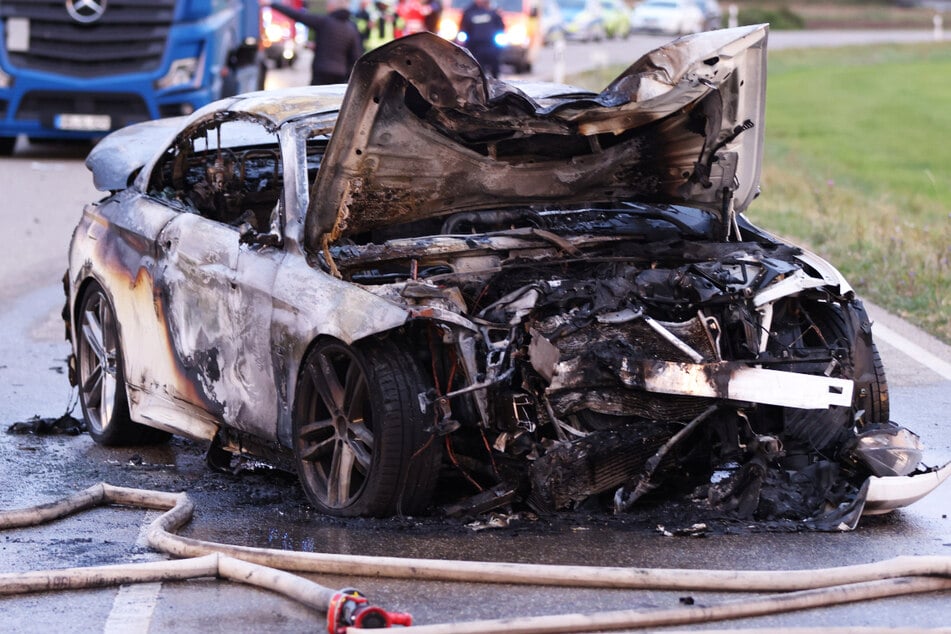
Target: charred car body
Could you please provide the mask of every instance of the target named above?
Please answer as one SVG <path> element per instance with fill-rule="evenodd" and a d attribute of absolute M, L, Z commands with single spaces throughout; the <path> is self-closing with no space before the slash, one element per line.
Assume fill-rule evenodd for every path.
<path fill-rule="evenodd" d="M 754 227 L 741 214 L 757 193 L 762 144 L 766 26 L 754 26 L 685 37 L 640 59 L 599 95 L 551 83 L 511 85 L 486 78 L 468 53 L 428 33 L 404 38 L 362 57 L 348 85 L 244 95 L 209 106 L 187 119 L 152 122 L 115 133 L 94 149 L 87 162 L 106 198 L 87 207 L 73 238 L 68 275 L 68 322 L 83 410 L 92 436 L 106 444 L 157 441 L 171 432 L 211 441 L 210 456 L 256 455 L 296 470 L 311 502 L 322 512 L 343 516 L 418 513 L 428 508 L 441 473 L 462 477 L 471 493 L 486 491 L 469 510 L 520 500 L 540 511 L 568 508 L 590 498 L 604 498 L 621 511 L 666 481 L 709 483 L 706 505 L 748 517 L 786 513 L 769 493 L 771 482 L 807 479 L 792 513 L 852 527 L 862 510 L 883 512 L 915 500 L 948 476 L 948 471 L 920 467 L 921 448 L 915 435 L 889 422 L 887 386 L 866 313 L 845 280 L 831 265 Z"/>

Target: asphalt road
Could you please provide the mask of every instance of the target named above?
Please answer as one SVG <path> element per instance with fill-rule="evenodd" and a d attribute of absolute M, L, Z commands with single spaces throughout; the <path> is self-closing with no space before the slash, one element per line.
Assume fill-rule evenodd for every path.
<path fill-rule="evenodd" d="M 203 447 L 182 439 L 151 449 L 105 449 L 94 444 L 88 436 L 41 436 L 0 433 L 0 509 L 16 508 L 47 501 L 103 481 L 118 485 L 188 492 L 197 504 L 196 517 L 182 532 L 190 536 L 233 543 L 309 551 L 438 558 L 699 569 L 804 569 L 876 561 L 900 555 L 951 555 L 951 484 L 908 509 L 887 516 L 865 519 L 857 532 L 838 534 L 761 532 L 742 527 L 701 538 L 669 537 L 635 522 L 574 516 L 566 520 L 523 522 L 503 530 L 476 531 L 460 526 L 437 526 L 406 520 L 342 522 L 316 516 L 307 507 L 293 481 L 262 469 L 231 477 L 209 471 L 203 463 Z M 60 284 L 69 237 L 83 203 L 99 198 L 81 161 L 87 147 L 31 146 L 22 141 L 16 158 L 0 160 L 0 207 L 5 239 L 0 254 L 0 429 L 33 416 L 55 417 L 67 410 L 73 397 L 64 374 L 66 350 L 59 314 L 63 300 Z M 319 628 L 322 616 L 289 600 L 233 583 L 205 580 L 0 598 L 0 631 L 43 632 L 53 630 L 163 633 L 185 630 L 295 632 Z M 311 576 L 329 587 L 356 586 L 385 608 L 412 612 L 418 623 L 624 609 L 650 610 L 682 606 L 687 596 L 698 606 L 742 597 L 728 593 L 562 589 L 335 576 Z M 927 461 L 932 464 L 951 461 L 951 349 L 891 315 L 873 307 L 874 329 L 890 380 L 893 418 L 919 432 L 928 446 Z M 52 525 L 0 533 L 0 572 L 159 559 L 142 542 L 141 530 L 155 512 L 105 507 Z M 767 628 L 851 626 L 945 628 L 951 616 L 947 592 L 732 622 L 728 626 Z M 579 47 L 573 57 L 597 57 L 599 52 Z M 638 54 L 623 44 L 630 59 Z M 783 41 L 775 32 L 770 45 Z"/>

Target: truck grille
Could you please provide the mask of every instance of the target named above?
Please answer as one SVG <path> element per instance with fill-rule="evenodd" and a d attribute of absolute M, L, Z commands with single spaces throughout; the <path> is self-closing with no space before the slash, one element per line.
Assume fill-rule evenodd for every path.
<path fill-rule="evenodd" d="M 5 0 L 0 3 L 0 18 L 5 29 L 10 18 L 25 18 L 29 20 L 29 46 L 27 51 L 8 51 L 9 60 L 16 67 L 86 78 L 120 74 L 153 71 L 160 66 L 175 11 L 176 0 L 107 0 L 101 19 L 85 25 L 73 19 L 67 10 L 67 0 Z"/>
<path fill-rule="evenodd" d="M 54 117 L 61 113 L 110 115 L 112 122 L 112 128 L 116 129 L 130 124 L 153 119 L 147 105 L 140 95 L 133 94 L 111 93 L 78 93 L 31 91 L 26 93 L 15 116 L 16 120 L 31 121 L 38 121 L 45 127 L 54 128 Z"/>

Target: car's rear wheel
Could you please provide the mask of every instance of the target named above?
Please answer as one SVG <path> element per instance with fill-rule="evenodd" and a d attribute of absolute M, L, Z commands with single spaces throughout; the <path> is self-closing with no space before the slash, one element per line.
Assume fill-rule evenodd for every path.
<path fill-rule="evenodd" d="M 417 364 L 411 355 L 392 342 L 376 341 L 354 346 L 330 339 L 318 341 L 304 358 L 298 378 L 294 414 L 294 451 L 301 483 L 311 503 L 323 513 L 339 516 L 380 516 L 417 513 L 425 509 L 431 498 L 438 474 L 441 445 L 425 431 L 428 422 L 420 408 L 418 395 L 426 390 Z"/>
<path fill-rule="evenodd" d="M 115 313 L 109 299 L 99 284 L 92 281 L 83 293 L 77 317 L 77 359 L 79 398 L 89 435 L 99 444 L 114 445 L 146 444 L 160 442 L 170 438 L 168 433 L 133 422 L 130 417 L 124 377 L 122 356 Z"/>

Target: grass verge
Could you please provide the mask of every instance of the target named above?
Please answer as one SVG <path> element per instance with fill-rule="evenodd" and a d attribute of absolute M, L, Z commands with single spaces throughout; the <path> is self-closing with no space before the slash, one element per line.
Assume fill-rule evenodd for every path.
<path fill-rule="evenodd" d="M 752 0 L 737 2 L 741 24 L 750 24 L 763 21 L 763 17 L 772 24 L 773 28 L 786 29 L 804 28 L 809 29 L 833 29 L 882 28 L 902 29 L 913 28 L 928 29 L 932 28 L 935 9 L 927 7 L 898 6 L 893 2 L 885 0 L 839 0 L 835 2 L 824 0 Z"/>
<path fill-rule="evenodd" d="M 769 60 L 766 145 L 761 197 L 746 212 L 755 222 L 821 254 L 840 268 L 860 294 L 913 322 L 951 344 L 951 107 L 951 81 L 951 42 L 922 45 L 859 47 L 770 52 Z M 574 78 L 580 85 L 603 87 L 607 82 L 603 73 Z"/>

